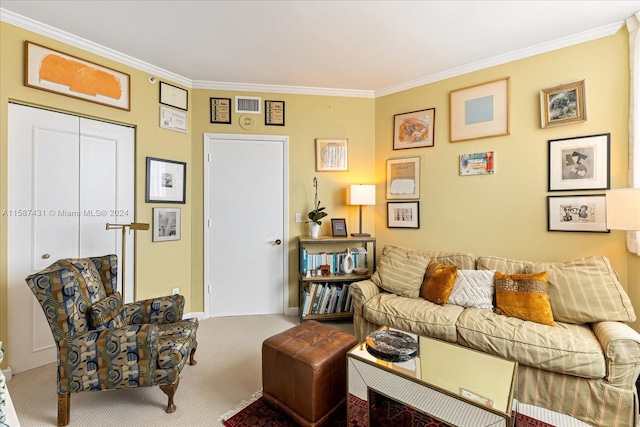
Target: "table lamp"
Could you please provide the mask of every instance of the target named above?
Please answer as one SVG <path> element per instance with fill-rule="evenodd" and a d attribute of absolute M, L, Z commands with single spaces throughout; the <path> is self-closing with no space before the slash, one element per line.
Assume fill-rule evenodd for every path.
<path fill-rule="evenodd" d="M 359 233 L 352 233 L 351 236 L 358 237 L 370 237 L 370 233 L 362 233 L 362 205 L 375 205 L 375 193 L 376 187 L 372 184 L 357 184 L 347 186 L 347 205 L 359 205 Z"/>
<path fill-rule="evenodd" d="M 126 251 L 126 229 L 129 228 L 129 230 L 149 230 L 150 225 L 146 223 L 138 223 L 134 222 L 129 224 L 118 224 L 106 223 L 106 230 L 117 229 L 122 229 L 122 238 L 121 261 L 121 290 L 123 302 L 124 302 L 126 297 L 125 290 L 125 283 Z"/>
<path fill-rule="evenodd" d="M 609 190 L 605 192 L 606 202 L 606 216 L 607 228 L 613 230 L 640 231 L 640 188 L 626 188 L 622 189 Z"/>

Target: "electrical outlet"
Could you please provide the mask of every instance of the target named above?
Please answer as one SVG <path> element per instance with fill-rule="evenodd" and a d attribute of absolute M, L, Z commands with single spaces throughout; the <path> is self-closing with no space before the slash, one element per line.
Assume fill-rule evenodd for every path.
<path fill-rule="evenodd" d="M 300 213 L 296 213 L 295 216 L 295 222 L 298 223 L 302 222 L 302 214 Z"/>
<path fill-rule="evenodd" d="M 179 294 L 179 288 L 173 288 L 172 293 L 172 295 L 176 295 Z"/>

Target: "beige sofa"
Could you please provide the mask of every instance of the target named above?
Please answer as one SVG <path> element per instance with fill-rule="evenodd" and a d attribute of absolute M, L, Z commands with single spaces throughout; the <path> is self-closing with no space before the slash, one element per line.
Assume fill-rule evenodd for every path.
<path fill-rule="evenodd" d="M 638 400 L 635 383 L 640 373 L 640 335 L 624 323 L 637 319 L 630 301 L 619 282 L 617 275 L 605 257 L 597 256 L 561 263 L 548 263 L 513 260 L 490 256 L 476 256 L 462 252 L 420 251 L 388 245 L 383 248 L 381 258 L 371 279 L 352 284 L 350 292 L 353 298 L 355 332 L 359 340 L 380 327 L 386 326 L 459 344 L 471 348 L 517 361 L 519 365 L 516 397 L 519 402 L 534 405 L 572 416 L 594 426 L 635 426 L 638 421 Z M 435 304 L 419 296 L 428 262 L 457 266 L 459 276 L 499 272 L 506 274 L 530 274 L 546 271 L 548 278 L 548 298 L 553 316 L 553 326 L 498 314 L 494 308 L 479 303 L 485 296 L 458 299 L 460 306 L 449 302 L 443 305 Z M 491 304 L 496 304 L 497 292 L 493 292 Z M 487 270 L 480 273 L 469 270 Z"/>

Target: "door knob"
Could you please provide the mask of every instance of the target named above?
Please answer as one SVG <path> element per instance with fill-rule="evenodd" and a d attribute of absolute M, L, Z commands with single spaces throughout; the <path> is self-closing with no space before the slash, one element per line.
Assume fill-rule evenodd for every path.
<path fill-rule="evenodd" d="M 48 254 L 43 254 L 41 258 L 44 259 L 48 259 L 50 258 L 50 254 L 46 253 Z"/>
<path fill-rule="evenodd" d="M 273 246 L 274 245 L 279 245 L 283 242 L 279 239 L 277 239 L 271 242 Z"/>

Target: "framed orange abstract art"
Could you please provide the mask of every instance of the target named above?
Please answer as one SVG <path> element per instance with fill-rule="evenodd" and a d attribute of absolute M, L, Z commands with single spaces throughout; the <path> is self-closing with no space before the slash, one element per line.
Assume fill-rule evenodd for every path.
<path fill-rule="evenodd" d="M 25 61 L 24 84 L 26 86 L 129 111 L 130 107 L 130 75 L 123 73 L 31 42 L 25 41 Z"/>

